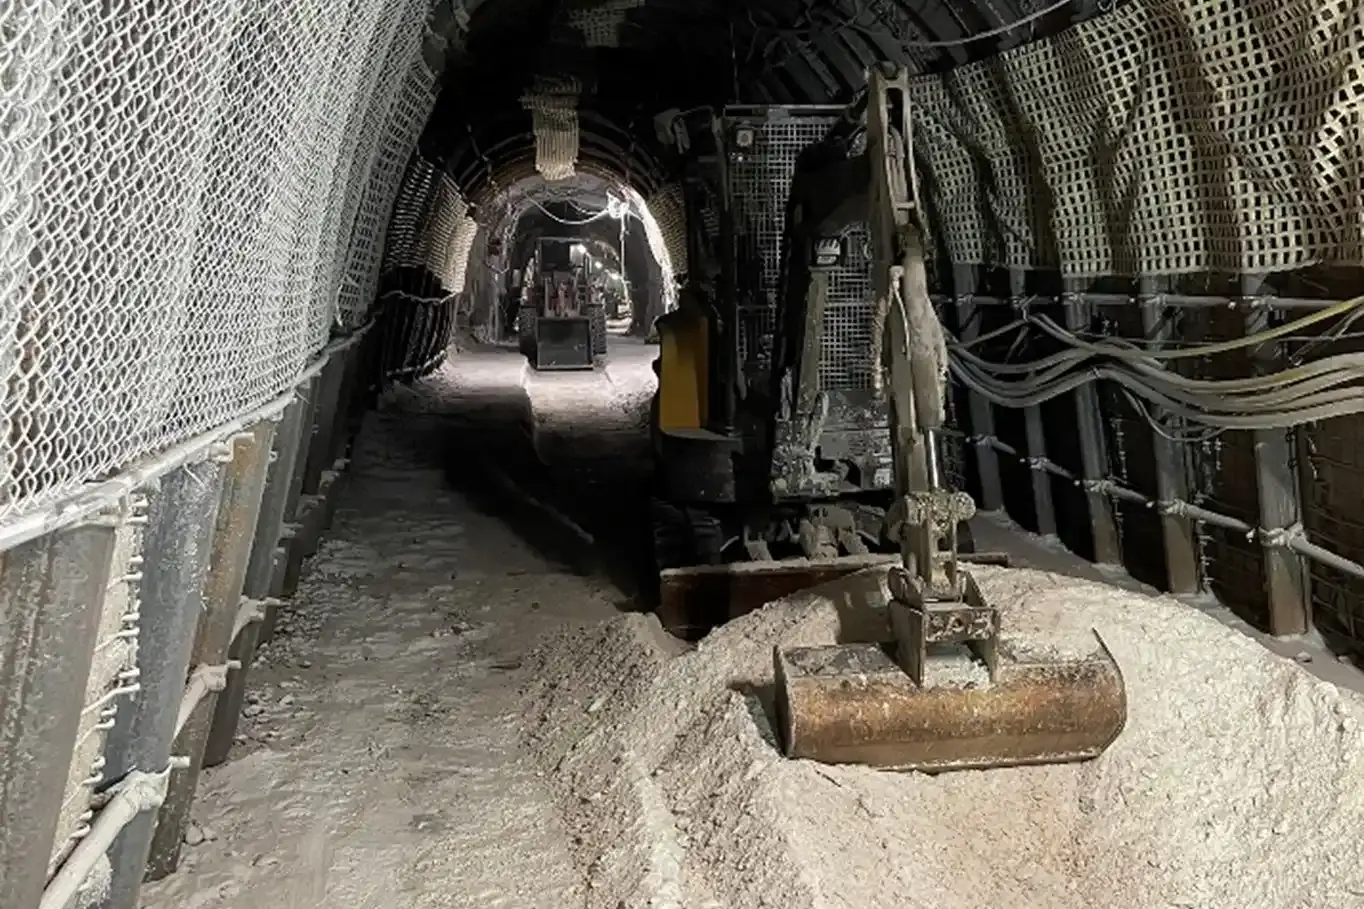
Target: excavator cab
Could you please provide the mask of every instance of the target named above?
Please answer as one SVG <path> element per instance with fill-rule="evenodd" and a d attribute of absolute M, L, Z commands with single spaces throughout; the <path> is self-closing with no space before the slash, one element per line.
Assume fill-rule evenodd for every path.
<path fill-rule="evenodd" d="M 652 407 L 656 488 L 651 506 L 664 620 L 701 631 L 794 590 L 862 568 L 896 551 L 885 525 L 893 481 L 889 411 L 885 397 L 875 387 L 870 349 L 874 318 L 868 245 L 866 179 L 855 178 L 861 123 L 843 107 L 744 107 L 699 112 L 673 129 L 687 136 L 685 154 L 689 269 L 678 307 L 659 320 L 658 392 Z M 830 185 L 847 204 L 828 206 L 817 189 Z M 807 288 L 822 288 L 820 299 L 811 301 Z M 969 534 L 962 528 L 961 547 L 970 550 Z"/>

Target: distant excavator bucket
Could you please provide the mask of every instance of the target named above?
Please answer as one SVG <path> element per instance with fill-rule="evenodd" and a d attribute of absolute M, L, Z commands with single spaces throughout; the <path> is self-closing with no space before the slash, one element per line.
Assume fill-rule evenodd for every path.
<path fill-rule="evenodd" d="M 983 604 L 968 577 L 969 597 L 948 602 L 892 600 L 889 607 L 896 649 L 872 642 L 775 650 L 776 715 L 786 755 L 831 764 L 861 764 L 879 768 L 936 773 L 959 770 L 1084 761 L 1101 755 L 1115 740 L 1126 724 L 1126 695 L 1121 671 L 1097 634 L 1062 647 L 1001 636 L 997 611 Z"/>

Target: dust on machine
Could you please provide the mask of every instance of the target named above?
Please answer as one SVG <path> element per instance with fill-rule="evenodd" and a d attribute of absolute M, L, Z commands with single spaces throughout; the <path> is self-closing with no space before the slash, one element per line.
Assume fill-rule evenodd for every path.
<path fill-rule="evenodd" d="M 1023 646 L 1009 635 L 1007 606 L 985 598 L 968 565 L 988 557 L 973 550 L 967 531 L 976 506 L 968 494 L 950 487 L 944 465 L 949 339 L 930 298 L 925 253 L 932 226 L 920 204 L 907 76 L 900 68 L 871 71 L 867 88 L 849 107 L 738 107 L 677 113 L 659 129 L 673 138 L 684 169 L 689 270 L 678 308 L 659 320 L 658 390 L 652 413 L 656 490 L 651 504 L 661 612 L 689 596 L 714 611 L 710 625 L 835 577 L 879 565 L 885 576 L 884 632 L 878 640 L 775 650 L 777 729 L 789 757 L 934 772 L 1087 760 L 1104 752 L 1127 723 L 1125 685 L 1119 668 L 1096 634 L 1089 652 Z"/>

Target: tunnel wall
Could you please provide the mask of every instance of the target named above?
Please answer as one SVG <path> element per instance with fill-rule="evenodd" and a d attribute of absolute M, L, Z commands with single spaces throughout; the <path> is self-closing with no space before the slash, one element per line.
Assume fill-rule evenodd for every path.
<path fill-rule="evenodd" d="M 355 3 L 229 2 L 210 5 L 18 1 L 5 10 L 6 53 L 0 57 L 0 105 L 9 114 L 0 176 L 0 506 L 0 816 L 0 906 L 27 909 L 80 883 L 112 839 L 113 905 L 132 909 L 144 870 L 163 875 L 175 866 L 199 767 L 222 760 L 240 705 L 242 672 L 227 670 L 229 656 L 248 663 L 269 598 L 287 591 L 327 520 L 327 504 L 344 473 L 349 406 L 376 336 L 369 330 L 386 234 L 400 178 L 436 97 L 425 0 L 365 0 Z M 127 826 L 114 828 L 119 810 L 94 810 L 97 799 L 142 806 Z M 170 773 L 171 758 L 187 758 L 188 768 Z"/>
<path fill-rule="evenodd" d="M 324 528 L 344 473 L 352 403 L 375 357 L 390 375 L 414 377 L 440 363 L 476 228 L 446 161 L 412 151 L 436 97 L 426 5 L 418 0 L 359 0 L 349 4 L 230 0 L 215 4 L 14 0 L 6 5 L 0 96 L 7 116 L 0 179 L 0 639 L 0 906 L 35 909 L 42 894 L 80 883 L 109 838 L 115 905 L 133 907 L 140 878 L 174 869 L 199 770 L 222 759 L 231 739 L 249 656 Z M 1356 3 L 1186 1 L 1127 5 L 1061 36 L 914 85 L 918 134 L 944 271 L 937 277 L 960 332 L 991 330 L 1046 307 L 1081 328 L 1155 347 L 1194 338 L 1241 338 L 1305 308 L 1358 293 L 1358 274 L 1307 270 L 1361 261 L 1360 13 Z M 1283 634 L 1308 621 L 1358 647 L 1364 551 L 1359 417 L 1171 443 L 1110 384 L 1031 408 L 1004 407 L 958 387 L 955 406 L 981 502 L 1180 593 L 1212 586 L 1249 618 Z M 1256 344 L 1255 362 L 1220 361 L 1233 376 L 1267 369 L 1310 346 L 1347 349 L 1358 340 L 1335 322 Z M 94 796 L 151 806 L 120 829 Z M 1180 282 L 1229 274 L 1238 286 L 1179 290 Z M 679 232 L 663 224 L 659 233 L 681 272 Z M 374 298 L 393 319 L 371 329 Z M 579 163 L 601 151 L 584 131 Z M 657 179 L 649 203 L 665 208 Z"/>
<path fill-rule="evenodd" d="M 1364 650 L 1364 625 L 1357 604 L 1364 577 L 1364 539 L 1357 500 L 1364 473 L 1353 451 L 1364 417 L 1354 414 L 1309 420 L 1281 389 L 1284 410 L 1272 422 L 1249 403 L 1233 418 L 1261 421 L 1259 428 L 1230 428 L 1139 399 L 1114 381 L 1100 380 L 1027 407 L 1010 402 L 1041 389 L 1044 358 L 1069 350 L 1038 319 L 1163 359 L 1170 374 L 1192 381 L 1246 381 L 1359 346 L 1351 323 L 1364 285 L 1359 98 L 1364 91 L 1364 14 L 1358 4 L 1184 1 L 1177 4 L 1134 3 L 1033 44 L 911 84 L 915 147 L 937 255 L 939 299 L 962 340 L 988 361 L 1005 394 L 955 387 L 957 430 L 969 444 L 971 488 L 980 503 L 1095 560 L 1121 564 L 1137 579 L 1184 595 L 1211 593 L 1252 626 L 1280 635 L 1319 630 L 1340 650 Z"/>

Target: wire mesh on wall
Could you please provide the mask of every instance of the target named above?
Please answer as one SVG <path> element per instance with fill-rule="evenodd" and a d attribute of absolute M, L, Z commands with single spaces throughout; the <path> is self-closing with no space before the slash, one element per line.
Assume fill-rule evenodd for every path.
<path fill-rule="evenodd" d="M 662 312 L 669 312 L 676 308 L 678 291 L 676 277 L 686 271 L 686 236 L 685 209 L 679 184 L 668 184 L 658 190 L 646 201 L 632 187 L 625 187 L 625 192 L 630 198 L 644 228 L 650 251 L 659 267 L 662 278 Z"/>
<path fill-rule="evenodd" d="M 645 0 L 598 0 L 589 8 L 576 8 L 568 11 L 567 18 L 569 26 L 581 34 L 587 47 L 620 47 L 620 29 L 625 24 L 628 11 L 644 6 Z"/>
<path fill-rule="evenodd" d="M 354 330 L 365 322 L 377 292 L 380 262 L 403 164 L 418 138 L 434 106 L 436 95 L 436 76 L 422 60 L 422 33 L 402 30 L 395 35 L 385 68 L 369 95 L 370 100 L 361 131 L 366 140 L 359 143 L 352 168 L 354 214 L 349 219 L 354 226 L 350 233 L 347 266 L 338 298 L 338 322 L 346 329 Z M 406 0 L 406 5 L 416 12 L 427 0 Z"/>
<path fill-rule="evenodd" d="M 144 0 L 67 4 L 22 1 L 5 8 L 7 57 L 0 102 L 15 113 L 0 164 L 8 191 L 0 196 L 0 348 L 5 429 L 0 434 L 0 522 L 51 503 L 187 438 L 209 431 L 285 392 L 332 332 L 343 273 L 370 282 L 372 252 L 349 244 L 357 197 L 370 183 L 370 162 L 355 163 L 356 140 L 345 133 L 365 127 L 371 92 L 395 93 L 409 82 L 401 61 L 389 62 L 397 33 L 419 44 L 427 9 L 417 0 L 337 4 L 266 2 L 166 7 Z M 386 147 L 401 118 L 386 117 L 369 125 Z M 383 72 L 399 72 L 397 84 L 376 84 Z"/>
<path fill-rule="evenodd" d="M 452 180 L 424 157 L 415 154 L 406 167 L 392 209 L 392 226 L 387 233 L 379 291 L 381 311 L 378 373 L 386 380 L 412 381 L 430 373 L 444 361 L 455 326 L 456 303 L 464 287 L 469 253 L 477 232 L 477 223 L 468 216 L 469 206 Z"/>
<path fill-rule="evenodd" d="M 1364 130 L 1357 112 L 1364 86 L 1364 5 L 1358 0 L 1174 0 L 1168 3 L 1134 3 L 993 59 L 913 82 L 916 140 L 946 257 L 955 262 L 1059 268 L 1068 276 L 1272 272 L 1318 263 L 1354 263 L 1364 258 L 1364 212 L 1357 203 L 1364 188 Z"/>

